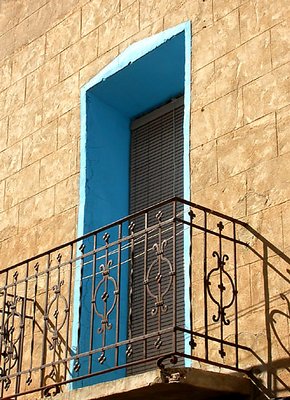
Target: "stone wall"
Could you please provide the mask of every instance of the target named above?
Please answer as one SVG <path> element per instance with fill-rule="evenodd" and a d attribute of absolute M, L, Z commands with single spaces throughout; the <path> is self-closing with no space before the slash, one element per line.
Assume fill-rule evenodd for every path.
<path fill-rule="evenodd" d="M 289 28 L 290 0 L 173 0 L 1 0 L 0 5 L 0 243 L 1 267 L 13 264 L 76 236 L 78 201 L 80 116 L 80 87 L 132 43 L 187 20 L 192 22 L 192 84 L 191 107 L 191 200 L 246 221 L 282 251 L 289 254 L 290 198 L 289 168 L 290 160 L 289 128 L 290 94 L 289 80 L 290 36 Z M 257 270 L 250 269 L 245 284 L 249 287 L 254 304 L 257 286 Z M 284 335 L 289 350 L 289 322 Z"/>

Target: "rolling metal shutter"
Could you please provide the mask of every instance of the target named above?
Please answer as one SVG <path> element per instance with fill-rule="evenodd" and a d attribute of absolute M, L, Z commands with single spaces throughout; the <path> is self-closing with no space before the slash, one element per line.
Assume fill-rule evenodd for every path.
<path fill-rule="evenodd" d="M 136 212 L 174 196 L 183 197 L 183 121 L 184 109 L 182 97 L 133 122 L 131 128 L 131 157 L 130 188 L 130 213 Z M 143 312 L 144 306 L 144 277 L 144 257 L 136 257 L 134 264 L 132 314 L 131 318 L 132 324 L 132 333 L 134 337 L 144 334 Z M 177 275 L 177 317 L 179 324 L 183 326 L 184 310 L 183 246 L 182 232 L 177 241 L 176 261 Z M 171 337 L 162 337 L 162 346 L 158 348 L 153 344 L 156 339 L 148 340 L 146 347 L 146 355 L 144 358 L 144 347 L 142 343 L 134 345 L 131 359 L 136 360 L 150 357 L 170 351 L 172 347 Z M 162 316 L 162 327 L 172 326 L 172 314 L 170 305 L 172 310 L 172 292 L 169 291 L 166 301 L 170 311 Z M 157 331 L 156 320 L 152 316 L 150 312 L 152 305 L 147 299 L 147 318 L 148 322 L 147 333 Z M 168 239 L 168 246 L 166 246 L 166 256 L 172 259 L 172 230 L 162 233 L 162 239 Z M 128 368 L 128 373 L 142 372 L 153 367 L 153 363 Z M 153 250 L 148 251 L 147 268 L 156 256 Z M 139 248 L 136 244 L 135 251 L 136 255 L 144 253 L 144 245 L 141 241 Z M 144 221 L 135 221 L 136 231 L 144 229 Z M 157 239 L 154 235 L 148 241 L 148 249 L 152 249 Z M 164 214 L 163 219 L 166 220 L 166 214 L 171 212 L 173 206 L 168 204 L 168 208 L 162 210 Z M 156 223 L 155 214 L 149 215 L 149 225 Z M 169 278 L 163 277 L 163 283 L 166 287 Z M 183 336 L 179 339 L 183 342 Z"/>

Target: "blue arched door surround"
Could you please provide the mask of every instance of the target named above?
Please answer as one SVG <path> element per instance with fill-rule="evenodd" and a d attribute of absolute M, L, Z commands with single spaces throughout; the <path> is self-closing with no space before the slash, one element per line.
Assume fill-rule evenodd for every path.
<path fill-rule="evenodd" d="M 184 196 L 189 200 L 189 130 L 191 42 L 190 23 L 184 23 L 161 33 L 132 45 L 81 89 L 81 148 L 80 171 L 80 194 L 78 228 L 79 236 L 128 215 L 129 207 L 129 182 L 130 124 L 131 120 L 165 103 L 174 97 L 184 94 Z M 119 340 L 125 339 L 127 334 L 127 312 L 126 308 L 127 280 L 122 284 L 122 321 Z M 119 370 L 90 380 L 80 381 L 75 387 L 118 378 L 124 376 L 126 370 Z M 78 288 L 81 278 L 77 274 L 75 278 L 75 315 L 78 315 L 79 301 L 86 307 L 86 299 L 84 295 L 80 298 Z M 86 350 L 85 337 L 78 341 L 77 334 L 77 328 L 73 331 L 73 349 L 79 344 L 78 352 Z M 78 324 L 77 318 L 74 319 L 74 327 Z"/>

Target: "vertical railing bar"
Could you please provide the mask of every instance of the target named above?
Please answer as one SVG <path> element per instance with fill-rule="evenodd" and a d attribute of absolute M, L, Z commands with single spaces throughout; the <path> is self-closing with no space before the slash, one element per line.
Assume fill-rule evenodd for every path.
<path fill-rule="evenodd" d="M 116 293 L 117 298 L 116 301 L 116 335 L 115 337 L 116 343 L 120 341 L 119 333 L 120 329 L 120 299 L 121 281 L 122 277 L 121 264 L 122 258 L 121 256 L 122 248 L 121 244 L 122 240 L 122 224 L 118 224 L 118 248 L 117 269 L 117 287 L 118 293 Z M 115 351 L 115 366 L 117 366 L 119 362 L 119 348 L 120 347 L 116 346 Z"/>
<path fill-rule="evenodd" d="M 70 244 L 70 255 L 69 270 L 68 291 L 68 306 L 67 315 L 66 332 L 65 353 L 65 358 L 67 358 L 69 349 L 69 336 L 70 326 L 71 306 L 71 298 L 72 294 L 71 290 L 72 286 L 72 277 L 73 261 L 74 248 L 73 244 Z M 67 376 L 67 372 L 68 366 L 67 368 L 68 363 L 66 362 L 64 366 L 65 372 L 64 370 L 65 378 L 65 380 Z"/>
<path fill-rule="evenodd" d="M 204 310 L 205 340 L 205 359 L 208 360 L 209 351 L 208 334 L 208 311 L 207 292 L 207 222 L 208 224 L 207 217 L 207 213 L 208 212 L 204 211 Z"/>
<path fill-rule="evenodd" d="M 174 200 L 173 203 L 173 228 L 172 226 L 173 232 L 172 231 L 173 237 L 173 247 L 172 266 L 173 270 L 172 272 L 173 294 L 173 337 L 174 353 L 178 352 L 177 351 L 177 329 L 176 331 L 177 323 L 177 290 L 176 286 L 177 280 L 176 273 L 177 275 L 176 266 L 176 213 L 177 206 L 176 204 L 176 200 Z"/>
<path fill-rule="evenodd" d="M 34 289 L 33 308 L 33 313 L 32 322 L 31 333 L 32 339 L 31 337 L 30 357 L 30 369 L 29 376 L 26 381 L 29 386 L 32 381 L 31 375 L 31 371 L 33 367 L 33 360 L 34 344 L 35 336 L 34 338 L 36 319 L 36 307 L 37 303 L 36 299 L 37 297 L 38 283 L 38 271 L 39 265 L 37 262 L 34 267 L 35 271 L 35 282 Z"/>
<path fill-rule="evenodd" d="M 95 286 L 96 265 L 96 257 L 97 239 L 97 235 L 93 235 L 93 247 L 94 251 L 93 256 L 93 264 L 92 277 L 91 298 L 91 305 L 90 326 L 90 333 L 89 346 L 89 350 L 90 352 L 93 348 L 94 328 L 94 306 Z M 91 354 L 89 355 L 88 366 L 88 374 L 91 374 L 92 368 L 92 359 L 93 355 Z"/>
<path fill-rule="evenodd" d="M 224 309 L 223 288 L 223 263 L 222 242 L 222 233 L 223 225 L 221 221 L 218 225 L 219 231 L 219 252 L 218 263 L 220 283 L 219 285 L 220 293 L 220 341 L 221 339 L 220 348 L 220 354 L 223 359 L 224 356 L 224 342 L 223 344 L 224 336 Z"/>
<path fill-rule="evenodd" d="M 17 370 L 18 374 L 20 371 L 21 374 L 22 367 L 23 346 L 24 340 L 26 316 L 26 308 L 27 300 L 28 284 L 29 264 L 27 261 L 26 266 L 26 276 L 25 283 L 24 300 L 22 304 L 21 317 L 21 323 L 20 328 L 21 330 L 19 343 L 18 348 L 19 359 L 18 362 Z M 19 391 L 22 376 L 20 373 L 17 377 L 16 389 L 16 393 L 20 392 Z"/>
<path fill-rule="evenodd" d="M 239 368 L 239 357 L 238 336 L 238 287 L 237 266 L 237 253 L 236 232 L 236 224 L 237 223 L 233 222 L 233 226 L 234 250 L 234 288 L 235 294 L 234 292 L 235 298 L 235 362 L 236 368 Z"/>
<path fill-rule="evenodd" d="M 82 306 L 83 301 L 82 296 L 83 277 L 84 257 L 84 252 L 85 246 L 82 241 L 82 243 L 79 247 L 79 250 L 81 253 L 80 274 L 79 295 L 78 319 L 77 338 L 77 344 L 76 355 L 78 356 L 80 352 L 80 348 L 81 328 Z M 80 366 L 78 357 L 77 356 L 75 359 L 75 365 L 76 371 L 78 371 Z"/>
<path fill-rule="evenodd" d="M 47 262 L 46 279 L 45 300 L 44 314 L 43 333 L 42 351 L 41 356 L 40 380 L 40 386 L 41 388 L 44 384 L 44 368 L 46 352 L 47 332 L 47 322 L 48 314 L 47 316 L 48 306 L 49 289 L 50 271 L 51 257 L 51 253 L 47 253 Z"/>
<path fill-rule="evenodd" d="M 8 271 L 6 271 L 6 276 L 4 289 L 3 304 L 3 309 L 1 321 L 1 335 L 3 335 L 2 338 L 4 337 L 5 321 L 5 316 L 6 302 L 7 294 L 8 276 Z M 4 382 L 4 379 L 1 383 L 1 398 L 3 397 L 4 387 L 5 380 Z M 0 354 L 2 354 L 2 343 L 4 342 L 3 338 L 0 342 Z M 5 364 L 3 361 L 3 369 Z"/>
<path fill-rule="evenodd" d="M 147 230 L 148 226 L 148 213 L 146 212 L 144 216 L 145 233 L 144 234 L 144 258 L 143 279 L 143 291 L 144 295 L 143 300 L 143 331 L 144 337 L 147 333 L 147 311 L 148 313 L 147 306 L 148 306 L 147 301 L 147 287 L 146 283 L 147 279 L 147 273 L 148 251 L 148 234 Z M 147 357 L 147 339 L 144 338 L 143 347 L 143 358 L 146 359 Z"/>
<path fill-rule="evenodd" d="M 14 305 L 11 315 L 12 313 L 12 327 L 14 327 L 15 315 L 17 307 L 17 283 L 18 271 L 16 271 L 13 276 L 14 278 L 14 282 L 13 286 L 14 290 L 13 299 Z M 12 330 L 11 335 L 10 343 L 13 343 L 14 330 Z M 11 357 L 9 357 L 9 365 L 8 369 L 10 373 L 11 367 Z M 16 381 L 15 383 L 15 391 L 16 389 Z"/>
<path fill-rule="evenodd" d="M 191 333 L 190 340 L 190 345 L 193 346 L 194 340 L 193 333 L 192 335 L 193 329 L 193 296 L 192 291 L 193 271 L 192 267 L 193 249 L 193 218 L 196 216 L 191 208 L 189 212 L 190 220 L 190 235 L 189 256 L 189 292 L 190 322 L 190 329 Z"/>
<path fill-rule="evenodd" d="M 133 288 L 134 268 L 134 264 L 135 260 L 134 259 L 135 255 L 134 246 L 134 224 L 130 223 L 131 227 L 129 226 L 131 238 L 130 241 L 130 261 L 131 259 L 130 267 L 129 288 L 129 313 L 128 318 L 129 316 L 128 333 L 128 338 L 132 340 L 132 315 L 133 309 L 132 311 L 133 301 Z"/>

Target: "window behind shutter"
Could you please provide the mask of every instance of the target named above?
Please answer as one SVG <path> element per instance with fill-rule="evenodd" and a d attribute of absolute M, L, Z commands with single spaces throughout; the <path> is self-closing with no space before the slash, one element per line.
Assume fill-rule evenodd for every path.
<path fill-rule="evenodd" d="M 168 198 L 175 196 L 183 197 L 183 118 L 184 112 L 183 97 L 172 102 L 133 122 L 131 134 L 130 213 L 134 213 Z M 144 318 L 143 312 L 144 306 L 144 257 L 136 257 L 134 264 L 132 313 L 131 317 L 133 337 L 144 334 L 143 322 Z M 177 292 L 178 314 L 179 323 L 183 325 L 184 311 L 183 237 L 181 232 L 177 241 L 176 261 L 178 290 Z M 147 357 L 171 351 L 171 341 L 163 337 L 161 346 L 158 350 L 154 344 L 155 339 L 148 340 L 147 349 Z M 156 318 L 152 317 L 151 312 L 154 302 L 147 299 L 147 314 L 148 326 L 147 333 L 157 331 Z M 162 326 L 172 326 L 172 291 L 170 291 L 166 299 L 167 304 L 171 310 L 162 316 Z M 133 346 L 133 352 L 130 361 L 144 358 L 144 344 L 141 343 Z M 172 230 L 163 234 L 163 239 L 168 239 L 165 255 L 172 260 Z M 155 254 L 152 248 L 157 239 L 154 235 L 148 241 L 148 248 L 152 249 L 148 253 L 147 270 L 154 259 Z M 150 368 L 149 364 L 133 367 L 134 373 L 143 371 Z M 136 219 L 136 230 L 144 228 L 144 222 Z M 144 252 L 144 244 L 135 247 L 135 254 Z M 148 225 L 156 223 L 155 215 L 150 215 Z M 169 278 L 163 277 L 163 283 L 166 287 Z M 166 211 L 162 219 L 166 219 Z M 171 211 L 173 205 L 169 205 Z M 130 374 L 130 367 L 127 372 Z M 182 334 L 180 340 L 183 340 Z"/>

